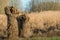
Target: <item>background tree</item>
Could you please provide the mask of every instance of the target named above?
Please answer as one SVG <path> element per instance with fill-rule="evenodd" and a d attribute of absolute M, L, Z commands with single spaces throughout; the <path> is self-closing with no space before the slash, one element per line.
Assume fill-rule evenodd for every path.
<path fill-rule="evenodd" d="M 41 0 L 43 1 L 36 0 L 38 1 L 33 0 L 31 9 L 29 10 L 32 12 L 34 12 L 39 11 L 37 12 L 43 11 L 54 10 L 59 11 L 60 9 L 60 2 L 56 1 L 57 0 L 51 1 L 46 1 L 48 0 L 45 1 Z"/>

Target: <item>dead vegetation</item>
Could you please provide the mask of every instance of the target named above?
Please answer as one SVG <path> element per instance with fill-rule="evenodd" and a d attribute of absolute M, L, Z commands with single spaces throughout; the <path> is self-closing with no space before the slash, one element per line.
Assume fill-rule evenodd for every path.
<path fill-rule="evenodd" d="M 52 30 L 54 32 L 55 31 L 59 31 L 60 29 L 60 12 L 47 11 L 44 12 L 36 13 L 27 14 L 23 16 L 22 14 L 22 17 L 20 16 L 19 20 L 25 21 L 23 23 L 22 30 L 22 34 L 24 37 L 28 37 L 38 35 L 36 34 L 40 35 L 38 34 L 45 36 L 49 36 L 47 35 L 43 35 L 46 34 Z M 54 35 L 53 33 L 52 37 Z M 25 19 L 24 20 L 24 18 L 25 18 Z M 35 30 L 36 30 L 36 31 L 35 32 Z M 57 36 L 57 33 L 56 34 Z M 58 36 L 59 36 L 59 35 L 58 34 Z"/>
<path fill-rule="evenodd" d="M 7 30 L 6 32 L 7 26 L 7 19 L 6 15 L 2 14 L 0 14 L 0 40 L 2 40 L 7 37 Z"/>
<path fill-rule="evenodd" d="M 6 14 L 6 16 L 3 16 L 3 18 L 1 17 L 2 19 L 0 19 L 0 20 L 2 20 L 0 27 L 1 27 L 1 24 L 4 29 L 3 30 L 6 29 L 7 26 L 7 32 L 9 33 L 7 35 L 8 35 L 9 40 L 18 40 L 19 38 L 18 37 L 22 36 L 21 37 L 25 37 L 28 38 L 28 37 L 34 37 L 34 36 L 44 36 L 45 38 L 47 36 L 51 37 L 51 36 L 60 36 L 60 12 L 59 11 L 44 11 L 44 12 L 36 12 L 34 13 L 33 11 L 32 13 L 29 14 L 21 14 L 17 9 L 14 8 L 14 7 L 7 7 L 5 8 L 5 14 Z M 4 31 L 1 32 L 1 35 L 2 35 L 2 33 L 4 33 Z M 3 19 L 6 18 L 6 20 Z M 6 22 L 8 23 L 6 24 Z M 7 16 L 7 17 L 6 16 Z M 8 20 L 7 20 L 8 19 Z M 4 25 L 5 25 L 5 26 Z M 6 32 L 6 31 L 5 32 Z M 18 38 L 18 39 L 17 39 Z"/>
<path fill-rule="evenodd" d="M 4 14 L 5 12 L 4 13 L 4 8 L 9 5 L 9 1 L 11 0 L 3 0 L 5 1 L 1 0 L 0 1 L 0 14 Z"/>

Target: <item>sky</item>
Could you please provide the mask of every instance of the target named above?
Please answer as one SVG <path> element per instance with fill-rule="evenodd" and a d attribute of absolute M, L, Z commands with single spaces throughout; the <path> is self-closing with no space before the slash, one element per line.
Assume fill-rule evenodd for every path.
<path fill-rule="evenodd" d="M 23 5 L 21 5 L 21 10 L 24 11 L 29 11 L 31 7 L 32 0 L 22 0 L 19 2 Z"/>

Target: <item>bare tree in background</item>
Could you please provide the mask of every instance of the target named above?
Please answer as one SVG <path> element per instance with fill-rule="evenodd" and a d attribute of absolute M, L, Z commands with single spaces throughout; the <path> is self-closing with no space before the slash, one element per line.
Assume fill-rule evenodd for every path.
<path fill-rule="evenodd" d="M 59 11 L 60 11 L 60 2 L 59 2 L 56 0 L 51 1 L 45 0 L 47 1 L 42 0 L 38 1 L 40 0 L 33 0 L 31 9 L 29 10 L 32 12 L 36 12 L 45 11 L 52 10 L 56 11 L 54 10 Z"/>
<path fill-rule="evenodd" d="M 9 5 L 9 6 L 13 6 L 17 8 L 19 11 L 20 9 L 20 0 L 10 0 Z"/>

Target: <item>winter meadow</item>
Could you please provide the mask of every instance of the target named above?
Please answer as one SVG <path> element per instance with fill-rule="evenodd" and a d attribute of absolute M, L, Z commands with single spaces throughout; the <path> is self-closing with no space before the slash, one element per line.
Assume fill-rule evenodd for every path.
<path fill-rule="evenodd" d="M 0 0 L 0 40 L 60 40 L 60 0 Z"/>

